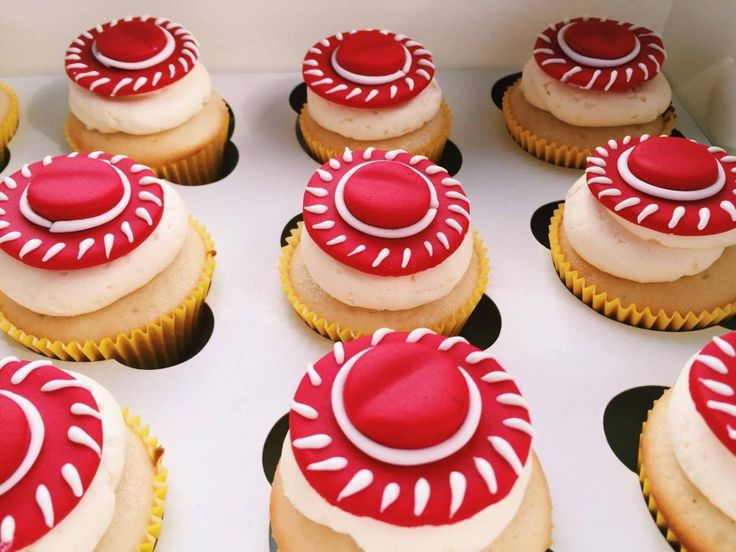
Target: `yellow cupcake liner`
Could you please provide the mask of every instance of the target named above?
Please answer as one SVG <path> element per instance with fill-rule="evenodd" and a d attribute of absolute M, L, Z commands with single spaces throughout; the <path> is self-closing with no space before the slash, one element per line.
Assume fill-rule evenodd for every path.
<path fill-rule="evenodd" d="M 610 297 L 605 290 L 600 290 L 596 284 L 587 284 L 585 278 L 581 277 L 563 254 L 559 240 L 559 231 L 565 206 L 561 204 L 554 212 L 549 228 L 550 247 L 553 264 L 561 280 L 570 291 L 588 306 L 611 319 L 637 327 L 667 331 L 686 331 L 715 325 L 736 313 L 736 302 L 709 311 L 705 309 L 699 313 L 691 311 L 684 313 L 676 311 L 670 312 L 660 309 L 655 312 L 649 307 L 640 307 L 633 303 L 625 304 L 619 297 Z"/>
<path fill-rule="evenodd" d="M 19 123 L 19 104 L 17 96 L 12 88 L 7 84 L 0 82 L 0 93 L 6 93 L 10 100 L 10 107 L 7 114 L 0 122 L 0 167 L 4 166 L 7 161 L 5 158 L 5 149 L 15 134 Z"/>
<path fill-rule="evenodd" d="M 293 255 L 300 242 L 303 222 L 299 222 L 297 229 L 291 229 L 291 236 L 286 239 L 287 243 L 282 249 L 278 268 L 283 292 L 294 309 L 307 325 L 322 335 L 334 341 L 348 341 L 371 334 L 373 332 L 347 327 L 335 322 L 329 321 L 310 309 L 298 296 L 292 287 L 290 269 Z M 459 333 L 465 323 L 479 302 L 485 292 L 488 280 L 489 266 L 486 249 L 481 239 L 474 232 L 474 251 L 479 260 L 480 266 L 477 284 L 471 296 L 464 304 L 448 317 L 435 324 L 424 326 L 437 333 L 443 335 L 454 335 Z"/>
<path fill-rule="evenodd" d="M 151 164 L 150 167 L 157 177 L 182 185 L 199 185 L 211 183 L 219 178 L 222 168 L 226 144 L 228 140 L 229 119 L 218 132 L 217 136 L 195 153 L 189 156 L 163 164 Z M 80 147 L 72 137 L 69 129 L 71 113 L 66 120 L 64 132 L 67 142 L 74 151 L 82 151 Z"/>
<path fill-rule="evenodd" d="M 448 104 L 443 100 L 440 108 L 443 113 L 443 120 L 444 124 L 441 135 L 430 143 L 419 149 L 411 149 L 410 153 L 417 155 L 423 155 L 435 162 L 440 162 L 447 141 L 449 137 L 450 131 L 452 124 L 452 114 Z M 327 162 L 330 159 L 342 155 L 343 150 L 337 151 L 325 146 L 314 137 L 308 129 L 301 114 L 300 113 L 299 120 L 300 130 L 305 143 L 312 154 L 323 163 Z M 365 141 L 364 144 L 360 149 L 365 149 L 375 142 Z M 307 108 L 306 102 L 302 109 L 302 115 Z M 393 149 L 407 149 L 398 147 Z"/>
<path fill-rule="evenodd" d="M 146 325 L 112 337 L 107 337 L 99 341 L 88 340 L 83 342 L 75 341 L 65 342 L 34 336 L 17 327 L 0 312 L 0 329 L 21 344 L 35 352 L 49 357 L 65 361 L 95 361 L 109 359 L 115 359 L 128 365 L 150 369 L 174 364 L 183 357 L 200 322 L 200 313 L 210 287 L 215 267 L 215 245 L 206 229 L 190 216 L 190 222 L 202 238 L 208 254 L 204 269 L 194 289 L 188 298 L 171 312 Z"/>
<path fill-rule="evenodd" d="M 154 466 L 155 472 L 153 488 L 153 503 L 144 541 L 138 547 L 138 552 L 153 552 L 160 534 L 163 520 L 167 489 L 168 471 L 162 465 L 161 461 L 165 450 L 160 446 L 157 438 L 150 435 L 149 426 L 141 424 L 140 417 L 132 415 L 126 406 L 122 411 L 125 423 L 142 441 L 146 448 L 150 459 Z"/>
<path fill-rule="evenodd" d="M 640 444 L 638 455 L 639 479 L 643 495 L 647 503 L 648 508 L 657 526 L 665 537 L 668 543 L 681 552 L 687 552 L 687 550 L 679 541 L 677 537 L 668 524 L 658 507 L 655 499 L 652 493 L 645 466 L 642 460 L 642 451 Z M 644 422 L 642 428 L 645 428 L 647 422 Z"/>
<path fill-rule="evenodd" d="M 569 146 L 548 141 L 541 137 L 522 127 L 511 111 L 510 94 L 513 87 L 521 81 L 517 81 L 507 88 L 504 94 L 502 102 L 502 111 L 507 128 L 512 137 L 525 151 L 546 162 L 559 166 L 569 168 L 586 168 L 586 158 L 594 154 L 592 149 L 582 149 L 575 146 Z M 676 118 L 674 108 L 670 107 L 663 115 L 665 125 L 662 132 L 663 135 L 670 135 L 675 126 Z"/>

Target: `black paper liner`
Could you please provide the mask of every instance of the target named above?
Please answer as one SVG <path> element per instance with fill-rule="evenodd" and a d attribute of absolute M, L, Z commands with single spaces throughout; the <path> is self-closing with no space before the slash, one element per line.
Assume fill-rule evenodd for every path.
<path fill-rule="evenodd" d="M 668 388 L 663 386 L 649 385 L 629 389 L 618 394 L 610 400 L 605 410 L 603 420 L 603 427 L 609 446 L 618 459 L 631 471 L 638 475 L 639 438 L 642 432 L 642 425 L 647 419 L 649 410 Z"/>
<path fill-rule="evenodd" d="M 560 200 L 545 204 L 535 210 L 530 220 L 530 228 L 533 235 L 538 242 L 547 249 L 550 249 L 549 234 L 549 230 L 550 222 L 555 210 L 562 204 L 564 204 L 565 200 Z"/>
<path fill-rule="evenodd" d="M 9 165 L 11 157 L 11 153 L 8 147 L 6 146 L 4 147 L 3 148 L 3 162 L 0 162 L 0 172 L 4 171 L 7 166 Z"/>
<path fill-rule="evenodd" d="M 482 350 L 489 348 L 499 337 L 502 326 L 502 320 L 500 310 L 493 300 L 485 293 L 469 317 L 459 334 L 475 346 Z M 299 222 L 304 221 L 301 212 L 288 221 L 282 231 L 280 239 L 280 246 L 284 248 L 287 244 L 286 239 L 291 235 L 291 231 L 296 229 Z M 325 335 L 321 337 L 330 340 Z"/>
<path fill-rule="evenodd" d="M 462 154 L 459 148 L 455 143 L 448 139 L 445 146 L 442 156 L 438 164 L 447 169 L 450 176 L 454 176 L 461 170 L 463 159 Z M 306 83 L 301 83 L 292 90 L 289 96 L 289 103 L 292 109 L 299 115 L 306 100 Z M 296 138 L 302 149 L 306 154 L 321 166 L 322 162 L 314 156 L 308 147 L 303 137 L 300 127 L 298 117 L 297 119 L 295 129 Z"/>

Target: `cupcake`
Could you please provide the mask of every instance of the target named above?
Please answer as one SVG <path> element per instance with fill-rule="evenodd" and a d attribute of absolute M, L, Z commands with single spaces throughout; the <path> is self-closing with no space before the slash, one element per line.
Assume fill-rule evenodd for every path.
<path fill-rule="evenodd" d="M 314 173 L 304 193 L 303 221 L 287 240 L 280 259 L 280 272 L 283 289 L 293 307 L 309 326 L 333 340 L 347 340 L 389 326 L 402 330 L 426 327 L 447 335 L 459 332 L 485 291 L 488 271 L 485 250 L 481 240 L 470 229 L 470 207 L 460 183 L 449 176 L 446 170 L 423 157 L 398 150 L 386 151 L 370 149 L 346 152 L 341 157 L 332 159 Z"/>
<path fill-rule="evenodd" d="M 406 334 L 383 329 L 373 335 L 344 344 L 336 342 L 334 351 L 308 367 L 291 404 L 289 428 L 272 488 L 270 511 L 273 535 L 281 552 L 387 552 L 401 550 L 476 552 L 491 550 L 498 552 L 543 552 L 550 546 L 552 529 L 550 496 L 542 468 L 531 447 L 535 434 L 526 404 L 512 378 L 491 356 L 468 344 L 463 338 L 439 336 L 424 328 Z"/>
<path fill-rule="evenodd" d="M 670 86 L 661 71 L 666 55 L 661 37 L 645 27 L 604 19 L 584 17 L 566 20 L 548 27 L 537 37 L 532 57 L 524 66 L 521 79 L 507 89 L 503 99 L 504 117 L 511 136 L 528 152 L 543 160 L 560 166 L 584 168 L 586 156 L 591 155 L 595 147 L 611 139 L 620 140 L 626 136 L 655 135 L 669 134 L 674 128 L 675 120 Z"/>
<path fill-rule="evenodd" d="M 307 88 L 307 99 L 299 118 L 299 128 L 306 144 L 314 156 L 322 162 L 337 156 L 347 147 L 353 150 L 372 148 L 387 150 L 401 149 L 439 161 L 450 132 L 452 117 L 436 78 L 431 53 L 422 45 L 406 36 L 383 30 L 366 29 L 336 34 L 320 41 L 310 48 L 304 59 L 302 72 Z"/>
<path fill-rule="evenodd" d="M 640 444 L 640 478 L 649 507 L 669 541 L 690 552 L 733 551 L 736 535 L 736 331 L 720 337 L 715 337 L 688 362 L 673 388 L 669 390 L 655 403 L 643 428 Z"/>
<path fill-rule="evenodd" d="M 10 141 L 13 137 L 17 129 L 19 120 L 19 107 L 17 97 L 13 89 L 4 83 L 0 82 L 0 170 L 5 167 L 6 163 L 9 161 L 9 157 L 6 153 L 6 149 Z"/>
<path fill-rule="evenodd" d="M 663 330 L 687 330 L 715 324 L 736 312 L 736 288 L 733 277 L 736 266 L 736 158 L 717 147 L 709 147 L 681 138 L 643 136 L 636 138 L 626 137 L 621 141 L 610 140 L 606 145 L 597 147 L 595 156 L 588 157 L 586 173 L 569 190 L 565 204 L 555 212 L 550 225 L 550 240 L 553 263 L 565 285 L 584 302 L 606 316 L 632 325 Z"/>
<path fill-rule="evenodd" d="M 200 310 L 209 288 L 214 268 L 214 246 L 204 228 L 190 218 L 182 199 L 167 182 L 157 178 L 149 168 L 123 156 L 94 153 L 42 158 L 0 181 L 0 329 L 37 353 L 64 360 L 96 360 L 114 358 L 135 366 L 150 368 L 173 364 L 183 356 L 200 321 Z"/>
<path fill-rule="evenodd" d="M 163 450 L 136 417 L 121 409 L 108 391 L 91 379 L 56 367 L 46 360 L 28 362 L 9 357 L 0 360 L 0 418 L 4 426 L 0 438 L 3 462 L 0 466 L 0 549 L 4 552 L 27 551 L 94 551 L 98 552 L 153 551 L 162 523 L 167 475 L 161 464 Z"/>
<path fill-rule="evenodd" d="M 99 25 L 83 33 L 73 41 L 66 51 L 65 66 L 69 80 L 69 112 L 65 129 L 68 142 L 74 150 L 83 152 L 104 151 L 124 154 L 151 167 L 158 176 L 180 184 L 201 184 L 216 181 L 221 169 L 228 132 L 229 114 L 226 103 L 212 88 L 209 74 L 199 59 L 198 43 L 188 30 L 169 19 L 141 16 L 122 19 Z"/>

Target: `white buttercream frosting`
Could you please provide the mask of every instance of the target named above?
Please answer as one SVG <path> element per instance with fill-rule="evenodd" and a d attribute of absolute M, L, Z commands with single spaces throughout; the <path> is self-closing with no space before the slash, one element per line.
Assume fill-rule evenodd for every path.
<path fill-rule="evenodd" d="M 307 107 L 310 117 L 321 127 L 348 138 L 370 141 L 386 139 L 405 135 L 420 128 L 438 113 L 442 100 L 442 91 L 434 78 L 431 83 L 415 97 L 396 106 L 377 108 L 356 108 L 329 101 L 307 89 Z"/>
<path fill-rule="evenodd" d="M 635 235 L 644 240 L 649 240 L 657 242 L 667 247 L 687 249 L 700 250 L 729 247 L 736 244 L 736 229 L 716 234 L 708 235 L 700 235 L 684 236 L 673 234 L 669 234 L 649 229 L 626 220 L 612 212 L 612 216 L 622 225 Z"/>
<path fill-rule="evenodd" d="M 89 487 L 75 508 L 60 522 L 38 541 L 24 548 L 21 552 L 93 552 L 108 528 L 114 516 L 116 500 L 116 490 L 125 467 L 127 436 L 127 430 L 118 404 L 109 392 L 96 382 L 82 375 L 70 372 L 74 376 L 87 384 L 97 402 L 102 419 L 103 443 L 99 468 Z"/>
<path fill-rule="evenodd" d="M 629 280 L 642 283 L 655 282 L 669 282 L 704 271 L 718 259 L 724 251 L 722 247 L 698 250 L 668 247 L 654 241 L 641 239 L 619 223 L 620 217 L 613 217 L 609 210 L 594 198 L 586 183 L 586 176 L 581 176 L 567 194 L 563 223 L 565 235 L 572 248 L 587 262 L 606 273 Z"/>
<path fill-rule="evenodd" d="M 0 289 L 15 302 L 28 309 L 37 313 L 55 316 L 75 316 L 99 310 L 143 286 L 161 272 L 172 262 L 183 246 L 188 230 L 188 213 L 181 196 L 165 181 L 162 185 L 164 193 L 164 208 L 161 220 L 152 234 L 130 253 L 103 265 L 76 270 L 63 271 L 45 270 L 29 266 L 0 251 Z"/>
<path fill-rule="evenodd" d="M 518 479 L 508 495 L 500 501 L 482 510 L 470 518 L 451 524 L 436 526 L 401 527 L 367 517 L 356 516 L 330 504 L 308 483 L 295 460 L 291 446 L 291 440 L 287 434 L 283 448 L 279 468 L 285 494 L 293 506 L 305 516 L 315 522 L 326 526 L 337 532 L 350 535 L 364 552 L 403 552 L 409 550 L 420 550 L 424 552 L 477 552 L 485 548 L 500 535 L 516 514 L 524 498 L 532 471 L 531 452 Z"/>
<path fill-rule="evenodd" d="M 667 412 L 668 435 L 679 465 L 696 488 L 715 506 L 731 519 L 736 520 L 736 458 L 718 439 L 698 412 L 689 390 L 689 375 L 693 360 L 692 358 L 672 389 Z"/>
<path fill-rule="evenodd" d="M 196 115 L 207 103 L 212 93 L 210 75 L 202 63 L 198 64 L 182 79 L 166 87 L 151 93 L 127 96 L 105 97 L 96 94 L 72 82 L 69 88 L 69 106 L 72 113 L 88 128 L 104 133 L 121 132 L 134 135 L 147 135 L 178 127 Z"/>
<path fill-rule="evenodd" d="M 305 266 L 316 283 L 327 293 L 336 299 L 348 305 L 379 310 L 403 310 L 413 308 L 439 299 L 447 295 L 462 278 L 469 266 L 473 252 L 473 241 L 472 232 L 468 232 L 456 251 L 439 264 L 431 268 L 414 274 L 399 276 L 377 276 L 360 271 L 341 263 L 323 251 L 311 238 L 307 232 L 303 230 L 300 245 Z"/>
<path fill-rule="evenodd" d="M 623 92 L 586 90 L 574 85 L 563 83 L 545 73 L 532 57 L 523 68 L 521 83 L 521 89 L 526 100 L 534 106 L 550 113 L 557 119 L 574 126 L 597 127 L 618 126 L 648 123 L 658 118 L 671 105 L 672 95 L 670 86 L 664 75 L 660 73 L 637 88 Z"/>

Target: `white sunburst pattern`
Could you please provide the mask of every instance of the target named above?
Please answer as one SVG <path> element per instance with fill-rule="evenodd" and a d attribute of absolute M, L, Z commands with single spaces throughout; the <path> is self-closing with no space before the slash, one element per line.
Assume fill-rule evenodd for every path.
<path fill-rule="evenodd" d="M 487 353 L 479 350 L 460 337 L 443 337 L 423 328 L 407 333 L 383 329 L 370 336 L 346 343 L 336 343 L 332 352 L 316 363 L 309 365 L 292 403 L 290 425 L 292 450 L 302 473 L 312 487 L 328 502 L 348 512 L 403 526 L 444 524 L 465 519 L 504 499 L 522 476 L 530 456 L 534 434 L 527 407 L 512 377 Z M 402 446 L 375 437 L 375 428 L 365 423 L 366 418 L 354 419 L 352 412 L 377 398 L 370 390 L 363 391 L 365 380 L 360 380 L 348 391 L 355 370 L 370 377 L 374 358 L 395 377 L 394 384 L 405 385 L 403 370 L 391 368 L 391 358 L 399 359 L 403 355 L 419 356 L 430 364 L 418 368 L 441 379 L 435 388 L 445 393 L 465 389 L 465 408 L 441 406 L 442 412 L 412 412 L 416 417 L 401 421 L 412 425 L 416 431 L 396 432 L 391 439 L 403 440 Z M 456 421 L 450 432 L 440 434 L 425 424 L 435 416 Z M 444 366 L 442 377 L 434 370 L 440 365 Z M 422 438 L 421 445 L 414 442 L 418 435 Z M 384 382 L 384 375 L 378 374 L 376 379 Z M 444 404 L 437 398 L 432 404 Z"/>
<path fill-rule="evenodd" d="M 58 524 L 76 506 L 93 479 L 99 466 L 102 446 L 102 422 L 98 406 L 87 384 L 64 371 L 54 367 L 50 361 L 45 360 L 26 362 L 13 357 L 0 359 L 0 406 L 5 418 L 12 421 L 17 431 L 0 434 L 0 444 L 4 449 L 5 458 L 13 464 L 2 467 L 0 481 L 0 549 L 22 549 L 35 542 Z"/>

